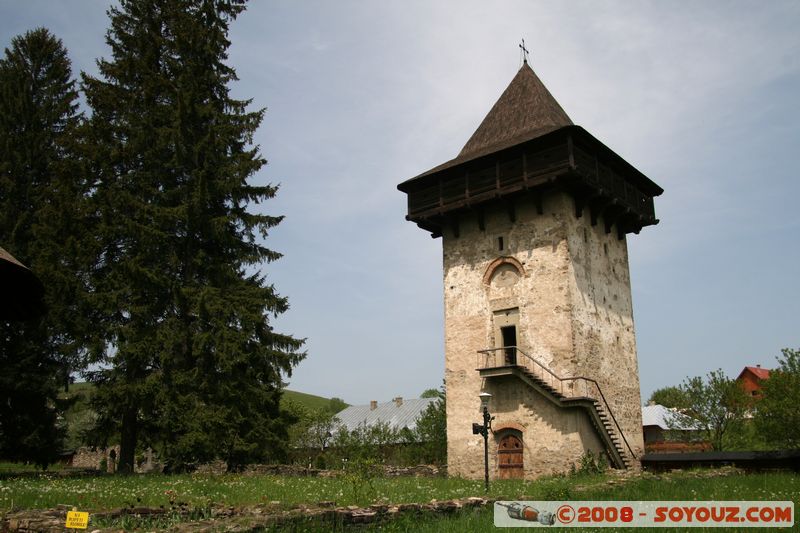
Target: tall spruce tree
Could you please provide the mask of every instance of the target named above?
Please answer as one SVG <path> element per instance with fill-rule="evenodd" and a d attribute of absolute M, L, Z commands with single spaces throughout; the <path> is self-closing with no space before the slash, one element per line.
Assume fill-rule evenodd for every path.
<path fill-rule="evenodd" d="M 80 243 L 86 213 L 85 186 L 71 142 L 80 117 L 77 113 L 77 94 L 67 53 L 61 41 L 43 27 L 14 38 L 0 61 L 0 243 L 31 268 L 44 282 L 47 314 L 37 321 L 0 323 L 0 456 L 8 459 L 31 460 L 45 466 L 60 451 L 62 432 L 57 423 L 57 392 L 59 385 L 68 383 L 71 371 L 81 370 L 89 315 L 82 310 L 86 302 L 85 248 Z"/>
<path fill-rule="evenodd" d="M 84 90 L 93 114 L 85 138 L 95 155 L 96 205 L 102 222 L 98 231 L 103 247 L 95 279 L 108 348 L 98 361 L 104 366 L 92 376 L 98 387 L 94 405 L 107 428 L 120 430 L 120 471 L 131 471 L 137 443 L 156 445 L 173 470 L 216 457 L 227 460 L 229 468 L 285 453 L 285 416 L 278 410 L 283 378 L 303 359 L 302 340 L 274 332 L 269 319 L 285 311 L 289 305 L 257 269 L 281 256 L 259 242 L 283 218 L 254 212 L 247 208 L 274 196 L 278 187 L 247 182 L 266 163 L 251 141 L 265 111 L 247 111 L 250 102 L 231 98 L 228 85 L 237 79 L 234 70 L 226 64 L 229 24 L 246 8 L 243 0 L 123 0 L 109 11 L 111 26 L 106 36 L 112 58 L 98 62 L 100 78 L 84 76 Z"/>

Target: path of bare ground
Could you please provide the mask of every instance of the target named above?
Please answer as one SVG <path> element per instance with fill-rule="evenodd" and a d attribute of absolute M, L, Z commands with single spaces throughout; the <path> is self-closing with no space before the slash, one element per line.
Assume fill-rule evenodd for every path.
<path fill-rule="evenodd" d="M 405 514 L 422 515 L 447 514 L 491 505 L 496 499 L 471 497 L 459 499 L 421 503 L 371 505 L 367 507 L 336 507 L 334 502 L 321 502 L 311 505 L 298 505 L 288 509 L 278 501 L 263 505 L 232 507 L 215 506 L 208 510 L 208 517 L 193 520 L 190 511 L 175 511 L 158 508 L 139 508 L 119 509 L 92 514 L 92 520 L 101 522 L 123 521 L 130 525 L 86 530 L 92 533 L 116 533 L 124 529 L 149 531 L 158 530 L 180 533 L 208 533 L 213 531 L 240 532 L 260 531 L 267 528 L 315 523 L 323 526 L 327 524 L 340 526 L 372 523 L 391 520 Z M 60 506 L 56 509 L 19 511 L 7 514 L 0 524 L 0 531 L 23 533 L 43 532 L 48 533 L 69 531 L 64 527 L 68 506 Z M 628 471 L 612 474 L 613 478 L 590 484 L 577 484 L 571 488 L 573 496 L 582 492 L 605 486 L 613 487 L 644 477 L 656 478 L 669 477 L 669 473 L 656 475 L 645 472 Z M 718 477 L 739 474 L 740 470 L 730 467 L 682 474 L 700 477 Z M 523 496 L 510 497 L 501 499 L 536 499 Z"/>

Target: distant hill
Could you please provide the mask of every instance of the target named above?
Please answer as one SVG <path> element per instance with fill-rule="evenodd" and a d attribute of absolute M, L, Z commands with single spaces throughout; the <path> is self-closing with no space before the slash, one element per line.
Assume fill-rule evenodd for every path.
<path fill-rule="evenodd" d="M 327 409 L 334 413 L 350 406 L 337 398 L 326 398 L 310 394 L 284 389 L 282 397 L 282 402 L 289 400 L 305 407 L 310 410 Z"/>
<path fill-rule="evenodd" d="M 70 384 L 68 393 L 63 392 L 59 393 L 59 399 L 70 399 L 74 402 L 69 406 L 64 414 L 67 427 L 67 433 L 64 447 L 67 450 L 73 450 L 82 445 L 86 435 L 91 429 L 95 421 L 95 415 L 89 406 L 89 402 L 94 388 L 93 384 L 86 382 L 79 382 Z"/>
<path fill-rule="evenodd" d="M 70 398 L 75 399 L 74 403 L 68 408 L 65 414 L 68 429 L 65 449 L 74 449 L 82 444 L 84 433 L 88 431 L 94 422 L 94 412 L 90 409 L 88 402 L 94 387 L 90 382 L 78 382 L 69 385 L 69 393 L 62 393 L 58 396 L 63 399 Z M 326 409 L 334 413 L 338 412 L 349 405 L 336 398 L 327 398 L 306 393 L 288 390 L 283 390 L 282 401 L 290 400 L 310 410 Z"/>

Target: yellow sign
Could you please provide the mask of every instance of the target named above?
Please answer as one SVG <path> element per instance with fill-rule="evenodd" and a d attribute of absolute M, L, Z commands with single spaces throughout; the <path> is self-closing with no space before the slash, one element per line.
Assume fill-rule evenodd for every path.
<path fill-rule="evenodd" d="M 86 529 L 88 527 L 89 517 L 89 512 L 68 511 L 66 521 L 66 528 Z"/>

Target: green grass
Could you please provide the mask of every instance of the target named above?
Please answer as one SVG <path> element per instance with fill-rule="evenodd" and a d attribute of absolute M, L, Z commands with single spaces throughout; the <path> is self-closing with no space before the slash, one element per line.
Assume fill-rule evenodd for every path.
<path fill-rule="evenodd" d="M 93 383 L 85 382 L 74 382 L 69 385 L 69 394 L 86 393 L 90 394 L 94 387 Z"/>
<path fill-rule="evenodd" d="M 74 400 L 72 405 L 66 409 L 64 415 L 67 426 L 67 433 L 64 445 L 64 449 L 69 450 L 74 450 L 81 446 L 83 438 L 83 433 L 89 429 L 94 421 L 94 414 L 89 405 L 94 386 L 86 381 L 70 384 L 68 392 L 61 392 L 58 398 Z"/>
<path fill-rule="evenodd" d="M 608 477 L 572 478 L 570 483 L 563 485 L 554 480 L 543 480 L 540 487 L 525 486 L 527 499 L 538 500 L 554 500 L 564 498 L 582 500 L 771 500 L 793 500 L 797 509 L 800 502 L 800 481 L 796 475 L 785 473 L 734 475 L 727 477 L 697 478 L 698 471 L 665 476 L 648 476 L 620 485 L 607 485 Z M 277 528 L 273 531 L 334 532 L 356 531 L 361 532 L 414 533 L 453 533 L 495 531 L 492 507 L 480 509 L 471 509 L 454 515 L 420 517 L 411 515 L 403 516 L 391 522 L 367 526 L 355 526 L 345 527 L 340 524 L 299 524 L 291 528 Z M 643 531 L 636 528 L 586 528 L 579 531 L 611 532 L 616 531 Z M 714 528 L 693 528 L 689 531 L 727 531 Z M 687 531 L 680 528 L 659 528 L 658 531 Z M 745 531 L 758 531 L 758 528 L 749 528 Z M 577 486 L 583 486 L 584 490 L 578 490 Z M 800 529 L 797 523 L 793 530 Z"/>
<path fill-rule="evenodd" d="M 45 475 L 34 478 L 0 479 L 0 510 L 27 508 L 50 508 L 60 504 L 73 505 L 85 510 L 96 511 L 129 506 L 169 507 L 171 499 L 192 507 L 205 507 L 212 503 L 222 505 L 241 505 L 267 503 L 275 500 L 286 506 L 323 501 L 334 501 L 339 505 L 366 505 L 377 502 L 408 503 L 464 497 L 483 494 L 482 482 L 458 479 L 434 478 L 378 478 L 369 483 L 358 482 L 350 483 L 341 479 L 307 477 L 291 478 L 285 477 L 235 474 L 217 475 L 179 475 L 103 476 L 88 478 L 65 478 Z M 506 481 L 493 484 L 491 494 L 496 496 L 518 493 L 534 486 L 520 481 Z"/>
<path fill-rule="evenodd" d="M 691 471 L 667 476 L 647 476 L 624 484 L 608 486 L 602 477 L 584 478 L 573 478 L 571 483 L 561 485 L 550 480 L 541 482 L 543 486 L 524 493 L 528 500 L 557 500 L 564 499 L 608 501 L 619 500 L 643 501 L 650 500 L 762 500 L 794 501 L 796 513 L 800 506 L 800 477 L 790 473 L 776 473 L 737 475 L 722 477 L 695 477 L 700 473 Z M 275 529 L 275 531 L 306 531 L 310 532 L 341 531 L 404 533 L 453 533 L 495 531 L 492 507 L 480 509 L 471 509 L 454 515 L 425 517 L 405 516 L 391 522 L 364 527 L 360 526 L 343 527 L 330 524 L 301 524 L 292 529 Z M 732 529 L 704 528 L 658 528 L 658 531 L 729 531 Z M 609 532 L 614 531 L 643 531 L 639 528 L 584 528 L 579 531 Z M 583 485 L 586 490 L 575 490 L 578 485 Z M 792 530 L 800 530 L 797 520 Z M 761 528 L 749 528 L 744 531 L 757 531 Z"/>
<path fill-rule="evenodd" d="M 70 399 L 74 398 L 76 400 L 71 409 L 72 411 L 81 412 L 89 408 L 88 403 L 94 390 L 94 385 L 87 382 L 77 382 L 70 384 L 68 392 L 64 392 L 62 389 L 58 396 L 63 399 Z"/>
<path fill-rule="evenodd" d="M 337 505 L 367 505 L 373 503 L 425 503 L 430 501 L 484 495 L 482 482 L 459 479 L 431 478 L 378 478 L 369 483 L 350 483 L 346 480 L 325 478 L 296 478 L 232 474 L 228 475 L 152 475 L 123 477 L 63 478 L 54 475 L 0 480 L 0 513 L 22 508 L 51 508 L 58 504 L 66 504 L 91 512 L 131 506 L 163 507 L 167 509 L 183 503 L 185 508 L 196 509 L 195 518 L 212 506 L 241 506 L 280 502 L 279 506 L 285 508 L 300 504 L 315 504 L 321 501 L 335 501 Z M 559 500 L 792 500 L 800 509 L 800 477 L 789 473 L 735 474 L 723 477 L 709 477 L 692 471 L 660 476 L 647 475 L 624 482 L 610 476 L 588 476 L 552 478 L 531 482 L 512 480 L 494 482 L 489 495 L 498 499 Z M 421 533 L 439 531 L 485 531 L 493 528 L 492 510 L 468 511 L 449 517 L 401 518 L 390 523 L 359 530 Z M 181 517 L 161 518 L 159 523 L 150 522 L 150 527 L 166 527 Z M 125 524 L 113 523 L 114 527 L 137 527 L 130 517 Z M 315 524 L 306 524 L 297 531 L 314 530 Z M 319 525 L 321 531 L 330 530 L 331 524 Z"/>
<path fill-rule="evenodd" d="M 0 462 L 0 474 L 6 475 L 4 474 L 40 473 L 42 472 L 41 468 L 32 464 L 28 464 L 12 462 Z M 60 471 L 63 467 L 59 464 L 48 465 L 48 471 Z"/>

